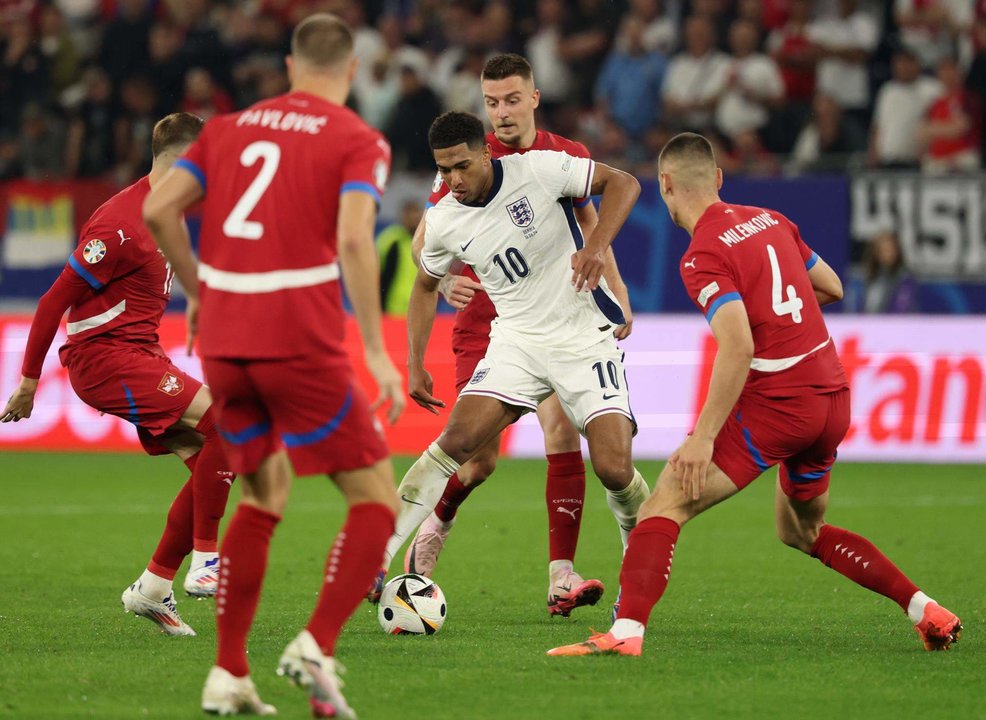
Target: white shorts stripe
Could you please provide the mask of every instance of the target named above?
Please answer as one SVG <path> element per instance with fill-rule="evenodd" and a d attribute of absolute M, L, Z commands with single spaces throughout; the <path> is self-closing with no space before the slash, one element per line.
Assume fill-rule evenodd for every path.
<path fill-rule="evenodd" d="M 209 288 L 232 293 L 245 294 L 268 293 L 288 289 L 308 287 L 338 280 L 340 273 L 338 264 L 334 262 L 330 264 L 306 268 L 268 271 L 264 272 L 244 273 L 220 270 L 199 262 L 198 278 Z"/>
<path fill-rule="evenodd" d="M 809 355 L 825 347 L 832 340 L 829 338 L 811 350 L 804 354 L 792 357 L 775 359 L 769 359 L 753 358 L 750 365 L 751 369 L 763 372 L 778 372 L 792 367 Z"/>
<path fill-rule="evenodd" d="M 100 314 L 78 321 L 67 323 L 67 334 L 72 335 L 96 328 L 106 324 L 112 321 L 124 312 L 126 308 L 126 300 L 124 299 L 115 306 Z"/>

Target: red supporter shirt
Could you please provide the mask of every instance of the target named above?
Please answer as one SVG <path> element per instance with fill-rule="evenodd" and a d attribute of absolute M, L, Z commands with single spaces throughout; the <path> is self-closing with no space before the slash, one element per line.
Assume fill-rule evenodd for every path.
<path fill-rule="evenodd" d="M 696 224 L 691 243 L 680 264 L 681 276 L 690 297 L 709 322 L 722 304 L 742 299 L 750 322 L 754 344 L 754 358 L 744 392 L 754 392 L 769 398 L 833 392 L 848 386 L 847 379 L 830 337 L 807 272 L 819 258 L 803 241 L 796 226 L 780 213 L 762 208 L 728 204 L 720 202 L 709 207 Z"/>
<path fill-rule="evenodd" d="M 216 117 L 207 123 L 197 141 L 176 164 L 195 175 L 205 190 L 199 257 L 200 303 L 200 352 L 203 357 L 256 359 L 289 357 L 319 353 L 341 359 L 347 357 L 343 345 L 344 319 L 337 258 L 337 218 L 341 194 L 355 191 L 381 198 L 390 169 L 390 148 L 381 135 L 348 109 L 304 92 L 293 92 L 258 103 L 240 112 Z"/>
<path fill-rule="evenodd" d="M 145 177 L 114 196 L 96 210 L 82 230 L 77 247 L 69 259 L 68 266 L 92 288 L 70 308 L 67 327 L 68 339 L 59 351 L 64 365 L 69 356 L 80 347 L 93 341 L 157 344 L 160 321 L 170 297 L 173 273 L 142 221 L 142 205 L 150 190 L 149 180 Z"/>
<path fill-rule="evenodd" d="M 466 343 L 478 349 L 485 349 L 488 343 L 492 320 L 496 317 L 495 307 L 485 292 L 479 291 L 462 311 L 456 314 L 453 330 L 453 338 L 459 344 Z M 563 151 L 575 157 L 590 157 L 587 148 L 582 144 L 546 131 L 537 131 L 534 142 L 530 147 L 520 149 L 505 145 L 497 139 L 493 131 L 486 135 L 494 158 L 512 154 L 523 154 L 530 150 L 544 150 Z M 435 180 L 427 207 L 437 204 L 450 191 L 439 174 Z M 478 282 L 478 278 L 471 267 L 466 266 L 462 274 Z M 574 207 L 585 207 L 592 200 L 587 197 L 573 201 Z"/>
<path fill-rule="evenodd" d="M 963 114 L 971 119 L 971 126 L 963 135 L 953 138 L 941 138 L 930 141 L 927 152 L 929 156 L 936 159 L 947 159 L 959 153 L 978 150 L 980 143 L 978 135 L 979 124 L 978 115 L 972 95 L 964 90 L 959 91 L 939 98 L 931 105 L 927 112 L 927 118 L 932 121 L 952 121 Z"/>

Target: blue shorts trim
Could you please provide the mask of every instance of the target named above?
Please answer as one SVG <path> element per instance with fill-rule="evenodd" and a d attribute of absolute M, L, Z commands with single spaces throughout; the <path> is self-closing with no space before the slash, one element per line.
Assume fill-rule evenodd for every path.
<path fill-rule="evenodd" d="M 138 409 L 131 390 L 129 388 L 125 383 L 121 383 L 130 411 L 127 420 L 135 425 L 139 425 Z"/>
<path fill-rule="evenodd" d="M 74 255 L 70 255 L 68 261 L 69 266 L 92 287 L 97 290 L 102 288 L 103 284 L 82 265 Z"/>
<path fill-rule="evenodd" d="M 749 430 L 741 424 L 740 426 L 748 450 L 755 464 L 762 473 L 772 467 L 766 463 L 762 455 L 753 443 L 751 434 Z M 741 422 L 741 415 L 738 411 L 735 417 L 737 422 Z"/>
<path fill-rule="evenodd" d="M 228 432 L 217 426 L 220 435 L 224 440 L 233 445 L 242 445 L 265 435 L 270 431 L 271 425 L 270 421 L 263 421 L 238 432 Z"/>
<path fill-rule="evenodd" d="M 353 396 L 352 389 L 349 388 L 342 405 L 336 415 L 323 425 L 309 432 L 296 434 L 288 433 L 282 434 L 282 438 L 286 446 L 290 448 L 313 444 L 322 441 L 334 432 L 346 417 L 352 405 Z"/>
<path fill-rule="evenodd" d="M 187 158 L 183 157 L 177 160 L 174 164 L 174 167 L 181 168 L 189 172 L 194 176 L 201 186 L 204 192 L 206 189 L 206 176 L 202 169 L 192 161 Z"/>
<path fill-rule="evenodd" d="M 831 465 L 823 470 L 801 474 L 797 474 L 788 469 L 788 477 L 791 482 L 802 483 L 812 482 L 822 478 L 831 470 Z"/>

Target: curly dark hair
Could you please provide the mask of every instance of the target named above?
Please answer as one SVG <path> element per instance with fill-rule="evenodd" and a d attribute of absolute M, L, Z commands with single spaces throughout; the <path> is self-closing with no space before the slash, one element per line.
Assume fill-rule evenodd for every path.
<path fill-rule="evenodd" d="M 468 112 L 451 111 L 438 116 L 431 125 L 428 134 L 429 145 L 432 150 L 448 148 L 464 143 L 472 150 L 478 149 L 486 143 L 483 122 L 476 116 Z"/>

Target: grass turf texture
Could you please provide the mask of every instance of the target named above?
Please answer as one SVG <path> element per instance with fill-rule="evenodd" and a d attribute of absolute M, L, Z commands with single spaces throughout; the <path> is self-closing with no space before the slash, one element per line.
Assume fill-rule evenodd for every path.
<path fill-rule="evenodd" d="M 926 653 L 899 608 L 774 540 L 772 514 L 773 479 L 767 477 L 683 530 L 669 591 L 654 612 L 642 658 L 546 658 L 548 647 L 585 639 L 591 626 L 605 630 L 617 587 L 620 552 L 617 532 L 598 484 L 590 477 L 577 566 L 584 575 L 601 578 L 608 590 L 598 607 L 576 610 L 571 619 L 549 619 L 545 610 L 547 560 L 542 461 L 502 461 L 494 478 L 466 503 L 435 576 L 449 600 L 449 621 L 435 637 L 390 637 L 378 628 L 375 608 L 363 603 L 340 640 L 337 656 L 350 667 L 346 694 L 362 718 L 668 718 L 986 717 L 986 653 L 979 638 L 986 621 L 986 545 L 982 540 L 986 487 L 981 466 L 839 465 L 828 520 L 867 535 L 933 596 L 961 615 L 967 629 L 960 644 L 948 653 Z M 118 596 L 139 573 L 153 550 L 172 496 L 185 477 L 178 461 L 137 455 L 4 454 L 0 459 L 0 718 L 197 718 L 202 683 L 214 656 L 213 602 L 180 598 L 178 609 L 199 634 L 197 638 L 166 638 L 150 622 L 123 614 Z M 275 535 L 267 581 L 249 650 L 261 696 L 287 718 L 308 717 L 305 696 L 272 673 L 282 648 L 305 623 L 318 590 L 324 557 L 344 514 L 337 493 L 323 478 L 297 481 L 286 518 Z M 651 484 L 660 465 L 640 463 Z M 395 462 L 400 474 L 411 461 Z"/>

